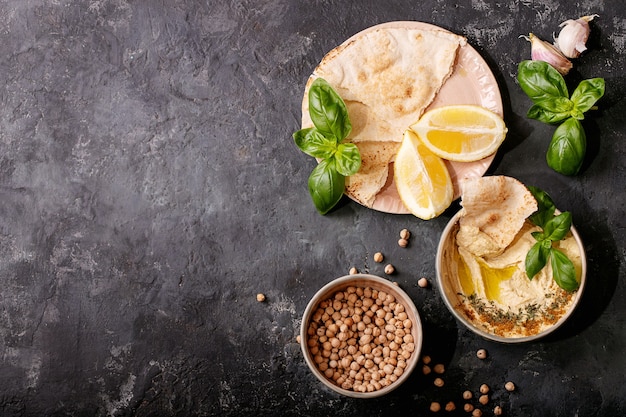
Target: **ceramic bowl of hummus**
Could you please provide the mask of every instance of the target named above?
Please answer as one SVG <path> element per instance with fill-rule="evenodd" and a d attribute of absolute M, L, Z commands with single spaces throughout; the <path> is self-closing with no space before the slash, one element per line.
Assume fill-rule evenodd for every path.
<path fill-rule="evenodd" d="M 303 356 L 311 371 L 324 386 L 342 395 L 357 398 L 370 398 L 382 396 L 397 388 L 407 379 L 417 364 L 422 344 L 422 328 L 419 313 L 410 298 L 401 288 L 384 278 L 367 274 L 356 274 L 341 277 L 329 282 L 314 295 L 308 304 L 303 315 L 300 336 Z"/>
<path fill-rule="evenodd" d="M 587 267 L 584 246 L 573 224 L 564 239 L 553 243 L 553 247 L 565 254 L 572 261 L 579 286 L 576 290 L 567 291 L 558 286 L 554 279 L 550 262 L 532 279 L 528 278 L 525 268 L 525 256 L 536 241 L 531 233 L 541 230 L 526 218 L 537 208 L 531 204 L 522 209 L 525 197 L 507 195 L 501 198 L 502 189 L 491 187 L 497 177 L 486 179 L 491 183 L 484 193 L 471 196 L 460 211 L 449 221 L 442 234 L 436 256 L 437 281 L 445 304 L 458 321 L 480 336 L 497 342 L 518 343 L 539 339 L 555 331 L 570 317 L 581 298 L 585 284 Z M 505 241 L 499 248 L 484 232 L 489 234 L 491 225 L 500 221 L 506 223 L 490 230 L 497 241 L 497 227 L 502 227 Z M 515 180 L 501 176 L 498 180 L 505 178 L 509 185 L 514 182 L 516 187 L 525 187 Z M 510 204 L 499 212 L 501 199 L 508 200 Z M 511 228 L 511 218 L 520 225 Z M 472 200 L 479 202 L 475 207 Z"/>

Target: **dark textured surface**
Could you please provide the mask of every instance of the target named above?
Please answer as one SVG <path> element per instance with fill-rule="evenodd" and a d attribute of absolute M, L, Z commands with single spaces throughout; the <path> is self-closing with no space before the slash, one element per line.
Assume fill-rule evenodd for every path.
<path fill-rule="evenodd" d="M 296 1 L 0 0 L 0 296 L 0 416 L 58 416 L 279 415 L 288 416 L 427 415 L 430 402 L 454 400 L 461 408 L 461 392 L 488 382 L 494 395 L 483 416 L 499 403 L 507 416 L 626 416 L 625 183 L 625 106 L 626 17 L 623 1 L 503 1 Z M 509 135 L 489 173 L 509 175 L 548 191 L 560 207 L 570 210 L 588 251 L 589 283 L 581 306 L 564 330 L 540 342 L 510 347 L 487 342 L 458 326 L 433 288 L 421 289 L 415 284 L 420 276 L 434 277 L 434 256 L 439 234 L 455 209 L 430 222 L 372 211 L 349 201 L 324 218 L 315 212 L 305 185 L 314 162 L 295 147 L 290 134 L 299 127 L 301 94 L 308 75 L 327 51 L 367 26 L 393 20 L 415 20 L 433 23 L 465 36 L 489 63 L 501 87 Z M 295 340 L 305 306 L 318 287 L 354 267 L 382 275 L 371 255 L 381 249 L 399 272 L 393 277 L 414 299 L 426 327 L 424 352 L 446 365 L 445 386 L 437 389 L 418 371 L 395 392 L 371 402 L 342 398 L 324 389 L 307 369 Z M 517 36 L 531 31 L 549 40 L 562 20 L 596 12 L 589 52 L 579 59 L 571 79 L 604 76 L 608 88 L 599 110 L 585 122 L 589 141 L 588 157 L 581 175 L 566 178 L 548 169 L 543 156 L 553 128 L 524 118 L 530 103 L 515 83 L 516 64 L 529 56 L 529 44 Z M 397 247 L 397 233 L 406 226 L 413 234 L 409 249 Z M 479 347 L 489 349 L 489 359 L 480 362 L 474 354 Z M 514 380 L 519 390 L 508 394 L 502 387 L 507 380 Z M 255 301 L 258 291 L 267 295 L 265 303 Z"/>

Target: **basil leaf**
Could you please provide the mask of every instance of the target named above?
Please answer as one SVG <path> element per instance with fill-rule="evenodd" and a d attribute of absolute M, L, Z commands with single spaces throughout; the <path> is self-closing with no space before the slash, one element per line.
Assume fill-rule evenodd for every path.
<path fill-rule="evenodd" d="M 525 259 L 525 268 L 527 276 L 532 280 L 537 273 L 543 269 L 547 262 L 548 257 L 550 253 L 550 248 L 546 248 L 543 243 L 545 241 L 540 241 L 535 243 L 528 252 Z"/>
<path fill-rule="evenodd" d="M 544 235 L 546 240 L 555 241 L 562 240 L 566 236 L 570 229 L 572 222 L 571 213 L 567 212 L 563 212 L 549 220 L 544 227 Z"/>
<path fill-rule="evenodd" d="M 579 283 L 576 278 L 576 273 L 575 268 L 571 260 L 562 252 L 556 249 L 552 249 L 550 255 L 551 265 L 555 282 L 563 289 L 567 291 L 574 291 L 579 287 Z"/>
<path fill-rule="evenodd" d="M 309 110 L 310 116 L 315 126 L 320 133 L 327 137 L 334 138 L 338 144 L 349 135 L 352 127 L 348 115 L 347 109 L 344 102 L 327 81 L 321 78 L 317 78 L 312 84 L 309 90 L 308 96 L 309 102 Z"/>
<path fill-rule="evenodd" d="M 325 159 L 333 156 L 337 148 L 337 145 L 335 141 L 327 138 L 323 135 L 315 128 L 309 128 L 305 129 L 302 129 L 294 133 L 293 136 L 295 142 L 299 149 L 306 154 L 316 158 Z"/>
<path fill-rule="evenodd" d="M 546 160 L 549 167 L 562 174 L 567 175 L 575 175 L 580 169 L 583 162 L 586 149 L 586 136 L 580 121 L 574 118 L 569 118 L 556 128 L 546 154 Z"/>
<path fill-rule="evenodd" d="M 568 91 L 565 81 L 559 72 L 546 62 L 540 61 L 524 60 L 518 66 L 518 73 L 517 77 L 522 89 L 532 101 L 536 103 L 547 99 L 553 99 L 559 97 L 569 97 Z"/>
<path fill-rule="evenodd" d="M 536 232 L 531 232 L 531 236 L 536 240 L 538 241 L 542 241 L 546 238 L 545 237 L 543 233 L 544 232 L 534 231 Z"/>
<path fill-rule="evenodd" d="M 543 228 L 547 221 L 553 218 L 556 208 L 554 203 L 548 194 L 544 191 L 536 187 L 528 186 L 529 190 L 534 196 L 538 206 L 538 210 L 529 217 L 530 221 L 537 226 Z"/>
<path fill-rule="evenodd" d="M 591 109 L 596 102 L 604 95 L 605 89 L 605 82 L 603 78 L 592 78 L 594 79 L 582 80 L 572 94 L 571 99 L 577 109 L 581 114 Z"/>
<path fill-rule="evenodd" d="M 335 206 L 342 198 L 345 186 L 345 177 L 338 173 L 335 168 L 334 158 L 330 158 L 322 161 L 314 168 L 308 180 L 308 188 L 314 204 L 317 210 L 323 215 Z"/>
<path fill-rule="evenodd" d="M 535 101 L 535 103 L 529 110 L 527 114 L 527 118 L 535 119 L 544 122 L 544 123 L 555 124 L 569 118 L 574 107 L 573 101 L 566 97 L 553 97 L 551 98 L 547 98 Z"/>
<path fill-rule="evenodd" d="M 361 156 L 358 147 L 352 143 L 342 143 L 337 146 L 337 151 L 335 155 L 336 168 L 339 173 L 345 176 L 349 176 L 355 174 L 359 169 L 361 165 Z"/>
<path fill-rule="evenodd" d="M 555 124 L 560 122 L 566 119 L 571 116 L 571 111 L 561 112 L 553 112 L 546 109 L 539 105 L 535 104 L 528 110 L 527 115 L 528 118 L 540 121 L 544 123 Z"/>

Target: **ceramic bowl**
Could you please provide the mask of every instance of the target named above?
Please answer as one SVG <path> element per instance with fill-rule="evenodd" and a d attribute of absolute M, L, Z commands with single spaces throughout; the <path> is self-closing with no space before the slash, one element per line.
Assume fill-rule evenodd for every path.
<path fill-rule="evenodd" d="M 580 253 L 581 263 L 580 285 L 573 297 L 573 301 L 559 319 L 548 327 L 535 334 L 512 337 L 502 336 L 488 330 L 472 321 L 463 306 L 462 297 L 454 288 L 453 281 L 458 281 L 458 277 L 452 275 L 445 263 L 450 262 L 445 247 L 447 242 L 453 238 L 462 212 L 458 211 L 451 219 L 443 231 L 438 246 L 436 258 L 436 265 L 437 283 L 446 306 L 458 321 L 473 332 L 487 339 L 504 343 L 519 343 L 537 340 L 557 330 L 571 315 L 580 301 L 586 281 L 587 264 L 584 247 L 579 235 L 574 226 L 571 227 L 571 232 L 577 244 Z"/>
<path fill-rule="evenodd" d="M 356 274 L 341 277 L 334 280 L 324 286 L 312 297 L 305 310 L 302 321 L 300 334 L 301 340 L 301 348 L 306 362 L 311 371 L 324 386 L 338 393 L 349 397 L 360 398 L 370 398 L 382 396 L 397 388 L 408 378 L 418 362 L 423 338 L 422 326 L 419 314 L 414 304 L 408 295 L 398 286 L 388 280 L 377 276 L 365 274 Z M 312 352 L 311 344 L 315 344 L 314 336 L 309 336 L 308 330 L 312 321 L 316 321 L 316 313 L 321 303 L 326 300 L 333 299 L 338 292 L 347 292 L 350 287 L 357 288 L 368 288 L 393 296 L 394 302 L 403 305 L 407 318 L 411 320 L 410 334 L 412 338 L 413 348 L 409 358 L 405 361 L 406 365 L 401 374 L 390 384 L 369 392 L 361 392 L 343 388 L 333 381 L 332 377 L 327 377 L 317 364 L 315 356 Z M 378 346 L 382 349 L 384 344 L 379 344 L 380 339 L 376 338 L 370 342 L 370 348 Z M 358 341 L 355 346 L 360 346 L 362 341 L 355 333 L 355 337 Z M 345 345 L 337 348 L 337 350 L 346 349 Z M 377 364 L 375 368 L 368 368 L 371 370 L 380 368 Z M 389 304 L 389 298 L 384 302 Z M 359 356 L 358 352 L 353 356 Z M 384 306 L 380 305 L 379 310 Z"/>

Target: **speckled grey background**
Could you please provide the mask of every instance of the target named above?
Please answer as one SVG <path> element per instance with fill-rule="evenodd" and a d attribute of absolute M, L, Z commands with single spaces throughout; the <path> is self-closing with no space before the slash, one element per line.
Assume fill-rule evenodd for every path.
<path fill-rule="evenodd" d="M 0 416 L 225 416 L 280 415 L 285 416 L 426 415 L 431 400 L 461 402 L 460 393 L 488 382 L 494 389 L 486 415 L 499 403 L 507 416 L 617 416 L 626 414 L 625 237 L 625 105 L 626 17 L 624 1 L 501 1 L 391 1 L 0 0 L 0 375 Z M 465 36 L 491 66 L 501 88 L 509 135 L 489 173 L 509 175 L 548 191 L 560 207 L 570 210 L 588 251 L 590 281 L 580 308 L 564 330 L 543 341 L 513 347 L 486 342 L 457 325 L 434 288 L 422 289 L 415 284 L 420 276 L 434 277 L 434 255 L 440 232 L 458 205 L 432 221 L 370 211 L 348 200 L 325 218 L 315 213 L 305 183 L 314 162 L 294 146 L 290 134 L 299 127 L 301 94 L 308 75 L 327 51 L 367 26 L 394 20 L 415 20 L 433 23 Z M 324 389 L 308 371 L 295 339 L 305 305 L 319 287 L 353 267 L 381 275 L 383 267 L 372 262 L 372 254 L 381 249 L 399 272 L 393 277 L 414 299 L 427 330 L 424 351 L 446 366 L 445 387 L 437 388 L 418 371 L 395 392 L 370 402 L 343 398 Z M 578 60 L 570 79 L 605 77 L 608 93 L 585 123 L 590 144 L 583 173 L 570 179 L 550 171 L 543 157 L 553 128 L 524 118 L 530 103 L 515 83 L 516 63 L 529 57 L 530 44 L 517 36 L 531 32 L 549 40 L 562 20 L 597 12 L 588 53 Z M 396 245 L 398 231 L 406 227 L 414 234 L 407 250 Z M 501 388 L 506 379 L 515 381 L 519 389 L 510 395 Z M 474 357 L 478 348 L 489 349 L 489 359 L 481 362 Z M 258 291 L 267 295 L 265 303 L 255 301 Z"/>

